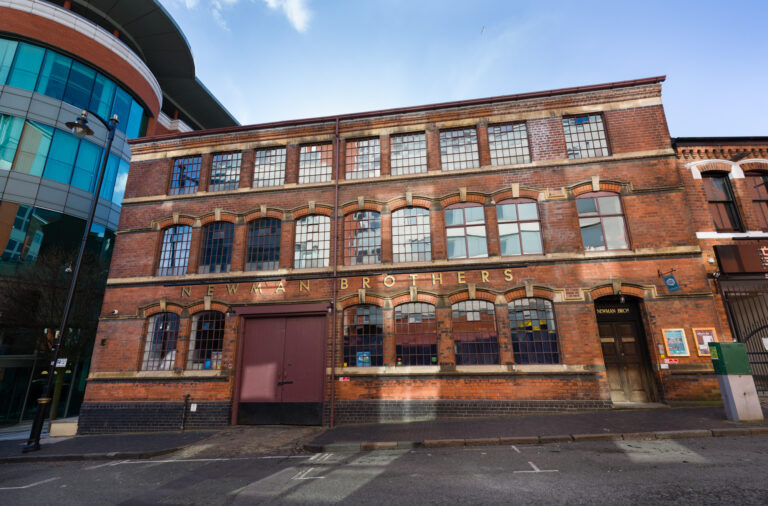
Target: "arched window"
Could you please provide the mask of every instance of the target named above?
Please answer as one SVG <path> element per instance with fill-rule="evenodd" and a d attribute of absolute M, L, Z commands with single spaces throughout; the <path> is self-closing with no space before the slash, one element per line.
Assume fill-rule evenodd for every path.
<path fill-rule="evenodd" d="M 479 204 L 456 204 L 446 208 L 445 213 L 447 244 L 447 254 L 449 259 L 474 258 L 480 258 L 487 257 L 487 241 L 483 206 Z"/>
<path fill-rule="evenodd" d="M 741 222 L 737 211 L 731 186 L 728 178 L 728 174 L 723 172 L 707 172 L 702 175 L 703 188 L 715 226 L 716 232 L 737 232 L 742 230 Z"/>
<path fill-rule="evenodd" d="M 173 313 L 164 312 L 154 315 L 149 318 L 143 357 L 142 364 L 142 370 L 148 371 L 163 370 L 171 370 L 174 368 L 176 353 L 176 345 L 178 336 L 179 324 L 179 316 Z"/>
<path fill-rule="evenodd" d="M 330 217 L 319 215 L 309 215 L 296 221 L 294 268 L 325 267 L 329 266 L 330 246 Z"/>
<path fill-rule="evenodd" d="M 536 202 L 528 199 L 512 199 L 499 202 L 496 207 L 497 213 L 501 256 L 536 254 L 543 254 L 540 219 Z"/>
<path fill-rule="evenodd" d="M 396 307 L 394 311 L 394 328 L 397 365 L 413 366 L 422 365 L 438 365 L 437 346 L 437 325 L 434 306 L 426 303 L 406 303 Z"/>
<path fill-rule="evenodd" d="M 349 367 L 364 366 L 381 366 L 383 362 L 383 321 L 382 310 L 379 306 L 367 305 L 357 305 L 345 309 L 343 315 L 344 349 L 344 364 Z"/>
<path fill-rule="evenodd" d="M 192 230 L 190 226 L 181 225 L 170 227 L 164 230 L 157 275 L 159 276 L 180 275 L 186 274 L 189 257 Z"/>
<path fill-rule="evenodd" d="M 555 364 L 560 362 L 560 355 L 554 315 L 552 303 L 546 299 L 534 298 L 525 298 L 511 301 L 508 305 L 509 311 L 509 317 L 515 363 L 522 364 Z"/>
<path fill-rule="evenodd" d="M 379 212 L 369 211 L 358 211 L 345 216 L 345 228 L 344 257 L 346 265 L 376 264 L 381 262 L 381 221 Z"/>
<path fill-rule="evenodd" d="M 281 221 L 273 218 L 264 218 L 252 221 L 249 225 L 248 236 L 248 246 L 246 262 L 246 270 L 273 270 L 278 268 L 279 264 L 281 233 Z"/>
<path fill-rule="evenodd" d="M 192 320 L 187 369 L 196 370 L 214 370 L 221 369 L 225 315 L 217 311 L 206 311 L 193 315 Z"/>
<path fill-rule="evenodd" d="M 393 259 L 394 263 L 408 262 L 431 261 L 431 240 L 429 211 L 422 208 L 409 207 L 393 211 L 392 216 L 392 233 Z"/>
<path fill-rule="evenodd" d="M 480 300 L 467 300 L 452 305 L 452 321 L 454 344 L 457 365 L 499 364 L 498 338 L 496 328 L 494 307 L 491 302 Z"/>
<path fill-rule="evenodd" d="M 586 251 L 620 250 L 630 248 L 620 199 L 617 194 L 602 192 L 596 192 L 579 196 L 576 200 L 583 246 Z"/>
<path fill-rule="evenodd" d="M 750 172 L 746 174 L 746 183 L 749 190 L 753 205 L 753 208 L 762 230 L 768 230 L 768 172 Z"/>
<path fill-rule="evenodd" d="M 208 225 L 204 228 L 203 235 L 202 253 L 200 262 L 199 273 L 208 273 L 229 272 L 231 264 L 233 238 L 234 232 L 234 227 L 232 223 L 224 222 L 215 222 Z"/>

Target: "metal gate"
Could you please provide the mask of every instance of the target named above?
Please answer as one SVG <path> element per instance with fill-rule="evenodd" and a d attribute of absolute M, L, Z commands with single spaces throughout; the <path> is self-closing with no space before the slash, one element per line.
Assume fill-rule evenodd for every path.
<path fill-rule="evenodd" d="M 768 280 L 728 280 L 720 283 L 732 333 L 736 340 L 745 344 L 757 391 L 761 395 L 768 395 Z"/>

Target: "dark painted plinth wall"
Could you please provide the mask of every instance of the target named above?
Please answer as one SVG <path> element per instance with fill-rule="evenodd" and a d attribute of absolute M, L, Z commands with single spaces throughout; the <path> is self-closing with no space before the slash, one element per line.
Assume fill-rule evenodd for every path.
<path fill-rule="evenodd" d="M 189 406 L 185 407 L 184 402 L 129 402 L 117 403 L 103 402 L 82 404 L 78 425 L 78 434 L 87 434 L 129 432 L 177 431 L 182 429 L 182 421 L 184 429 L 207 429 L 228 426 L 231 416 L 231 402 L 196 402 L 196 411 L 192 412 Z"/>

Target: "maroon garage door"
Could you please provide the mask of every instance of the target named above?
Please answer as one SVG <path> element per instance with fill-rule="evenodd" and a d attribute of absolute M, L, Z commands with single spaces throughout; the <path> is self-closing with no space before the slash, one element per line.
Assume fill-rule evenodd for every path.
<path fill-rule="evenodd" d="M 324 347 L 326 316 L 282 316 L 245 319 L 244 337 L 237 417 L 237 424 L 281 424 L 318 425 L 322 423 Z"/>

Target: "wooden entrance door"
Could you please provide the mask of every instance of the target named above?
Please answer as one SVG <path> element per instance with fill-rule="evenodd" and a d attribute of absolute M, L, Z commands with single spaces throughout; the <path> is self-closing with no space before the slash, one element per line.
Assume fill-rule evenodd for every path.
<path fill-rule="evenodd" d="M 326 318 L 322 316 L 292 316 L 279 317 L 247 318 L 245 324 L 242 363 L 240 377 L 237 424 L 277 424 L 318 425 L 322 423 L 324 346 Z"/>
<path fill-rule="evenodd" d="M 600 339 L 612 402 L 649 402 L 650 398 L 647 387 L 646 375 L 642 344 L 636 323 L 631 321 L 623 322 L 598 322 Z"/>

